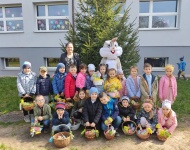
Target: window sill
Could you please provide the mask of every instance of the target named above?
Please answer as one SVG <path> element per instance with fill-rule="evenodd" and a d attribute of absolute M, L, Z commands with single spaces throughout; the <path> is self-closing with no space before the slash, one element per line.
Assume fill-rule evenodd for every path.
<path fill-rule="evenodd" d="M 20 33 L 24 33 L 24 31 L 0 31 L 0 34 L 11 34 Z"/>
<path fill-rule="evenodd" d="M 152 67 L 152 71 L 155 71 L 160 72 L 158 71 L 164 72 L 165 70 L 165 68 L 163 67 Z"/>
<path fill-rule="evenodd" d="M 48 71 L 55 71 L 56 69 L 56 67 L 47 67 Z"/>
<path fill-rule="evenodd" d="M 158 31 L 163 30 L 165 30 L 163 31 L 168 30 L 179 30 L 179 28 L 140 28 L 137 30 L 142 31 L 155 31 L 160 30 Z"/>
<path fill-rule="evenodd" d="M 6 71 L 7 71 L 20 70 L 20 67 L 7 67 L 1 70 Z"/>
<path fill-rule="evenodd" d="M 40 30 L 42 31 L 38 30 L 40 31 L 36 30 L 32 32 L 37 33 L 60 33 L 61 32 L 62 33 L 70 31 L 68 30 L 57 30 L 53 31 L 47 30 Z"/>

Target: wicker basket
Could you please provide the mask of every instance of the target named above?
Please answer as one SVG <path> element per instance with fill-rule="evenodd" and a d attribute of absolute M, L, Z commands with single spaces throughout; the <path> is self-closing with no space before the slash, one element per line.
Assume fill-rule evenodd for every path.
<path fill-rule="evenodd" d="M 115 137 L 115 133 L 112 135 L 111 136 L 108 132 L 107 134 L 107 130 L 105 130 L 104 133 L 106 139 L 109 140 L 113 139 Z"/>
<path fill-rule="evenodd" d="M 81 123 L 78 121 L 77 124 L 73 125 L 71 125 L 71 130 L 77 130 L 80 126 Z"/>
<path fill-rule="evenodd" d="M 60 133 L 56 133 L 53 137 L 54 140 L 53 141 L 55 146 L 59 148 L 63 148 L 69 145 L 71 140 L 71 137 L 69 132 L 58 132 Z M 62 139 L 58 139 L 58 136 L 63 136 L 63 135 L 67 138 Z"/>
<path fill-rule="evenodd" d="M 88 131 L 94 130 L 92 129 L 88 129 L 85 127 L 86 130 L 85 135 L 86 139 L 90 141 L 91 140 L 92 140 L 96 137 L 96 133 L 95 132 L 91 134 L 86 134 L 87 130 Z M 97 129 L 95 128 L 94 128 L 95 131 Z"/>
<path fill-rule="evenodd" d="M 168 139 L 167 138 L 166 136 L 161 136 L 157 134 L 158 141 L 159 140 L 163 142 L 164 142 Z"/>
<path fill-rule="evenodd" d="M 135 110 L 139 110 L 140 108 L 140 103 L 139 102 L 137 103 L 136 101 L 136 104 L 132 104 L 132 108 Z"/>
<path fill-rule="evenodd" d="M 70 102 L 65 102 L 65 105 L 66 109 L 71 109 L 73 106 L 74 105 Z"/>
<path fill-rule="evenodd" d="M 138 130 L 141 129 L 137 127 L 136 132 L 136 134 L 140 139 L 145 140 L 149 138 L 150 137 L 150 133 L 146 134 L 138 134 Z"/>
<path fill-rule="evenodd" d="M 124 134 L 129 135 L 134 135 L 136 131 L 136 127 L 137 127 L 135 122 L 131 120 L 129 121 L 123 122 L 122 125 L 122 132 L 123 130 Z M 124 126 L 128 125 L 129 124 L 133 123 L 131 124 L 133 124 L 135 128 L 134 132 L 128 133 L 130 132 L 126 132 L 126 129 L 125 131 Z"/>

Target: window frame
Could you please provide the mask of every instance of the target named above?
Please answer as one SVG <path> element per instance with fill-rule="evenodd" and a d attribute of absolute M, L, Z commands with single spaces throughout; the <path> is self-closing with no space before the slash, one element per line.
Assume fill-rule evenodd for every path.
<path fill-rule="evenodd" d="M 24 32 L 24 23 L 23 16 L 21 17 L 6 18 L 5 12 L 5 8 L 8 7 L 10 8 L 15 7 L 21 7 L 22 8 L 22 5 L 23 4 L 14 4 L 16 5 L 13 4 L 11 5 L 0 5 L 0 8 L 2 8 L 2 12 L 3 16 L 4 17 L 0 18 L 0 21 L 3 21 L 4 29 L 4 31 L 0 31 L 0 33 L 19 33 Z M 20 19 L 23 23 L 23 30 L 21 31 L 7 31 L 6 22 L 7 21 L 18 21 L 19 20 L 20 22 Z M 23 13 L 23 9 L 22 9 L 22 13 Z"/>
<path fill-rule="evenodd" d="M 148 28 L 140 28 L 140 27 L 137 29 L 142 30 L 172 30 L 179 29 L 179 7 L 180 3 L 179 0 L 175 0 L 177 1 L 177 11 L 175 12 L 164 12 L 154 13 L 153 10 L 153 2 L 156 0 L 139 0 L 139 6 L 140 6 L 140 2 L 148 2 L 150 3 L 149 8 L 149 12 L 147 13 L 140 13 L 140 7 L 139 8 L 139 19 L 142 15 L 142 17 L 145 16 L 149 17 L 149 19 Z M 153 28 L 152 25 L 152 21 L 154 16 L 176 16 L 176 27 L 160 28 Z M 140 23 L 140 18 L 139 21 Z"/>
<path fill-rule="evenodd" d="M 56 65 L 55 67 L 49 67 L 48 64 L 48 59 L 50 58 L 55 59 L 53 58 L 60 59 L 59 57 L 45 57 L 44 59 L 45 63 L 45 67 L 46 66 L 48 70 L 53 71 L 57 70 L 56 69 Z"/>
<path fill-rule="evenodd" d="M 144 64 L 145 62 L 145 58 L 147 59 L 148 58 L 165 58 L 165 66 L 163 67 L 153 67 L 152 65 L 152 71 L 165 71 L 165 67 L 169 62 L 169 57 L 164 57 L 152 56 L 148 56 L 148 57 L 144 57 Z"/>
<path fill-rule="evenodd" d="M 33 4 L 35 5 L 35 28 L 34 32 L 67 32 L 70 30 L 49 30 L 49 20 L 52 19 L 67 19 L 69 22 L 69 6 L 68 1 L 63 1 L 65 2 L 45 3 L 37 3 Z M 48 16 L 48 6 L 51 5 L 61 5 L 63 4 L 67 4 L 68 6 L 68 16 Z M 47 21 L 46 22 L 46 30 L 38 30 L 37 20 L 39 19 Z M 37 16 L 37 6 L 45 6 L 45 16 Z"/>
<path fill-rule="evenodd" d="M 20 58 L 18 57 L 4 57 L 2 58 L 3 62 L 3 68 L 6 70 L 20 70 L 20 66 L 18 67 L 8 67 L 6 64 L 6 59 L 15 58 L 19 59 L 19 66 L 20 64 Z"/>

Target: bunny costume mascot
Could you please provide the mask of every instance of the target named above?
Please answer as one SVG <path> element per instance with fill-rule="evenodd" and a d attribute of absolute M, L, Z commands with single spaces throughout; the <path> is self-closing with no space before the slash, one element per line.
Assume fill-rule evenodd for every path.
<path fill-rule="evenodd" d="M 121 47 L 119 46 L 118 45 L 117 40 L 118 39 L 114 38 L 111 40 L 105 41 L 104 45 L 103 46 L 100 50 L 100 54 L 102 58 L 103 57 L 100 63 L 101 64 L 108 64 L 108 69 L 114 68 L 117 71 L 119 69 L 123 70 L 122 69 L 121 63 L 119 57 L 120 56 L 121 56 L 123 51 Z"/>

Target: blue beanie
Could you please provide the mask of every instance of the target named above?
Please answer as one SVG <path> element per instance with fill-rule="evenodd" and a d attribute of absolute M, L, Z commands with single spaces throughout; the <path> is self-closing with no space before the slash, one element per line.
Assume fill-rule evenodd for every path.
<path fill-rule="evenodd" d="M 59 69 L 61 68 L 65 68 L 65 65 L 62 63 L 58 63 L 57 66 L 55 73 L 59 73 Z"/>
<path fill-rule="evenodd" d="M 27 61 L 26 60 L 23 64 L 22 68 L 24 69 L 27 68 L 31 68 L 31 63 Z"/>
<path fill-rule="evenodd" d="M 184 60 L 184 56 L 180 58 L 180 61 L 183 61 Z"/>
<path fill-rule="evenodd" d="M 90 96 L 92 93 L 96 93 L 99 94 L 99 92 L 97 88 L 95 87 L 91 87 L 89 92 Z"/>

